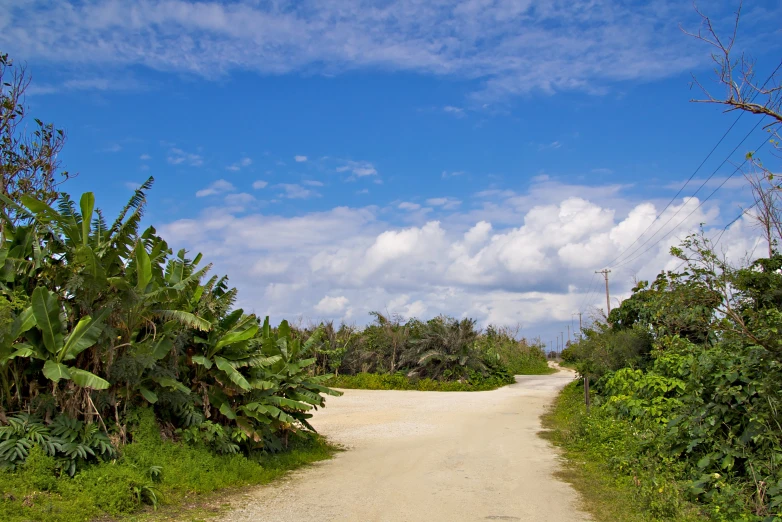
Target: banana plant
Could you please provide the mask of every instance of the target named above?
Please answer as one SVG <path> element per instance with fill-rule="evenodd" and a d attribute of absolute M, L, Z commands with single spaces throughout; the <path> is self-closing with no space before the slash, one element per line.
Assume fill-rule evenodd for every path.
<path fill-rule="evenodd" d="M 111 385 L 108 381 L 86 370 L 64 364 L 75 359 L 82 352 L 95 344 L 104 328 L 103 322 L 110 312 L 108 308 L 101 311 L 94 317 L 88 316 L 82 317 L 69 332 L 64 311 L 56 295 L 46 288 L 38 287 L 33 292 L 30 306 L 20 314 L 15 323 L 15 333 L 23 334 L 27 342 L 19 343 L 12 357 L 26 356 L 44 360 L 43 375 L 56 383 L 61 379 L 71 380 L 79 386 L 97 389 L 106 389 Z"/>

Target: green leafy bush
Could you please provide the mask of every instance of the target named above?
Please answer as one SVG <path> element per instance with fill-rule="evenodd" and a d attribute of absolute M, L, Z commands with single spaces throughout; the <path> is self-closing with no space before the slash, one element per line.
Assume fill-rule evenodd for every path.
<path fill-rule="evenodd" d="M 666 477 L 660 484 L 675 485 L 678 497 L 695 502 L 714 520 L 770 522 L 782 518 L 782 392 L 779 386 L 782 376 L 778 334 L 782 312 L 782 256 L 775 254 L 738 270 L 725 264 L 697 236 L 685 242 L 690 257 L 679 250 L 673 250 L 690 264 L 683 273 L 660 276 L 653 287 L 639 284 L 634 295 L 609 317 L 614 324 L 597 326 L 566 354 L 584 376 L 596 378 L 593 414 L 579 422 L 585 425 L 596 423 L 584 436 L 598 448 L 611 449 L 603 456 L 616 470 L 631 469 L 637 478 L 649 472 Z M 618 443 L 608 443 L 590 432 L 592 428 L 609 434 L 613 422 L 625 427 Z M 677 510 L 667 512 L 652 502 L 653 496 L 648 496 L 646 508 L 662 517 L 677 519 Z M 627 342 L 640 333 L 648 338 L 650 343 Z"/>

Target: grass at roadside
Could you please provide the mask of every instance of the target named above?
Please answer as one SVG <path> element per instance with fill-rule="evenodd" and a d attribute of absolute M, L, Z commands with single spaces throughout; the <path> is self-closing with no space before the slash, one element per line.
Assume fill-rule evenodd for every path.
<path fill-rule="evenodd" d="M 54 460 L 35 449 L 23 470 L 0 473 L 0 519 L 6 522 L 37 521 L 86 521 L 96 519 L 164 519 L 167 512 L 181 514 L 182 508 L 199 511 L 214 492 L 230 488 L 266 484 L 292 470 L 314 462 L 330 458 L 337 449 L 318 436 L 310 435 L 300 439 L 292 439 L 289 450 L 278 454 L 254 455 L 249 458 L 241 455 L 219 455 L 208 449 L 169 441 L 140 441 L 124 446 L 121 459 L 91 466 L 77 473 L 75 477 L 54 477 Z M 160 517 L 152 513 L 148 505 L 155 502 L 162 507 Z M 159 473 L 152 470 L 159 466 Z"/>
<path fill-rule="evenodd" d="M 594 409 L 588 416 L 583 403 L 584 394 L 581 382 L 574 382 L 567 386 L 556 400 L 552 409 L 542 417 L 543 427 L 547 430 L 540 435 L 562 448 L 566 462 L 559 476 L 574 487 L 581 495 L 584 509 L 592 514 L 597 522 L 654 522 L 662 520 L 674 520 L 678 522 L 702 522 L 710 519 L 699 514 L 696 507 L 682 499 L 678 485 L 665 476 L 654 476 L 639 463 L 612 464 L 609 457 L 628 453 L 624 449 L 638 442 L 634 433 L 628 426 L 600 413 Z"/>
<path fill-rule="evenodd" d="M 472 381 L 461 382 L 457 381 L 438 381 L 430 379 L 413 379 L 401 374 L 382 374 L 361 373 L 351 376 L 345 375 L 335 376 L 328 381 L 326 385 L 333 388 L 379 390 L 406 390 L 429 391 L 483 391 L 492 390 L 515 382 L 514 377 L 493 377 Z"/>

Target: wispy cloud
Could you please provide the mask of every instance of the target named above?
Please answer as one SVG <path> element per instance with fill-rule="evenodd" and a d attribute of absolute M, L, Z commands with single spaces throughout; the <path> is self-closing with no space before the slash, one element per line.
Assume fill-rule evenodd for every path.
<path fill-rule="evenodd" d="M 464 117 L 465 113 L 464 109 L 460 107 L 452 106 L 448 105 L 443 107 L 443 112 L 447 113 L 459 118 Z"/>
<path fill-rule="evenodd" d="M 263 180 L 258 180 L 252 183 L 253 190 L 254 189 L 262 189 L 268 186 L 268 182 Z"/>
<path fill-rule="evenodd" d="M 314 180 L 306 180 L 301 183 L 308 186 L 316 187 L 320 187 L 324 186 L 324 183 L 320 181 Z"/>
<path fill-rule="evenodd" d="M 139 156 L 139 160 L 143 161 L 147 161 L 152 159 L 152 157 L 148 154 L 143 154 Z"/>
<path fill-rule="evenodd" d="M 438 207 L 445 209 L 453 209 L 459 207 L 463 201 L 454 198 L 448 197 L 439 197 L 437 198 L 430 198 L 426 200 L 427 204 L 431 206 Z"/>
<path fill-rule="evenodd" d="M 95 91 L 139 91 L 148 89 L 150 85 L 146 82 L 142 82 L 132 77 L 117 78 L 103 77 L 92 77 L 90 78 L 79 78 L 66 80 L 55 84 L 33 84 L 27 89 L 26 94 L 33 96 L 54 94 L 66 91 L 80 91 L 84 90 Z M 2 35 L 0 32 L 0 40 L 2 40 Z"/>
<path fill-rule="evenodd" d="M 176 147 L 172 147 L 169 151 L 167 158 L 168 163 L 174 165 L 186 165 L 194 167 L 198 167 L 203 165 L 203 159 L 201 155 L 193 153 L 190 153 Z"/>
<path fill-rule="evenodd" d="M 377 175 L 378 171 L 373 164 L 367 161 L 359 161 L 345 160 L 343 164 L 336 168 L 336 171 L 341 173 L 348 172 L 352 173 L 355 177 L 360 177 Z"/>
<path fill-rule="evenodd" d="M 317 192 L 307 189 L 297 184 L 279 184 L 274 186 L 283 190 L 279 197 L 291 199 L 307 199 L 321 196 Z"/>
<path fill-rule="evenodd" d="M 203 197 L 215 195 L 228 192 L 235 190 L 234 185 L 223 179 L 221 179 L 216 181 L 204 189 L 200 190 L 196 192 L 196 197 Z"/>
<path fill-rule="evenodd" d="M 300 162 L 298 163 L 305 162 L 308 160 L 307 156 L 301 155 L 295 155 L 294 158 L 295 162 Z"/>
<path fill-rule="evenodd" d="M 538 145 L 538 151 L 555 150 L 561 148 L 563 144 L 559 141 L 551 141 L 553 142 Z"/>
<path fill-rule="evenodd" d="M 100 150 L 101 152 L 112 153 L 116 153 L 121 151 L 122 150 L 122 146 L 116 143 L 114 143 Z"/>
<path fill-rule="evenodd" d="M 398 204 L 398 208 L 403 210 L 407 210 L 411 211 L 420 209 L 421 205 L 416 203 L 408 202 L 403 202 Z"/>
<path fill-rule="evenodd" d="M 252 161 L 250 157 L 245 157 L 235 163 L 230 165 L 226 167 L 227 170 L 234 171 L 238 171 L 242 169 L 251 165 Z"/>
<path fill-rule="evenodd" d="M 331 74 L 346 70 L 378 67 L 481 81 L 479 98 L 494 98 L 534 91 L 576 90 L 599 93 L 611 82 L 656 79 L 689 70 L 706 56 L 695 57 L 688 51 L 691 44 L 679 31 L 676 22 L 692 25 L 695 19 L 690 5 L 672 0 L 620 3 L 607 0 L 575 0 L 563 3 L 542 0 L 484 2 L 475 0 L 433 2 L 426 0 L 369 4 L 360 0 L 291 3 L 282 8 L 275 2 L 240 0 L 231 3 L 140 0 L 125 2 L 107 0 L 61 2 L 12 2 L 5 8 L 6 26 L 0 33 L 0 47 L 28 59 L 97 67 L 143 65 L 160 71 L 191 72 L 210 78 L 238 69 L 270 74 L 284 74 L 305 69 Z M 730 11 L 730 6 L 710 6 L 717 17 Z M 92 88 L 111 88 L 97 79 Z"/>
<path fill-rule="evenodd" d="M 449 172 L 447 171 L 442 171 L 441 175 L 442 179 L 446 179 L 450 177 L 456 177 L 464 175 L 466 173 L 463 171 L 453 171 Z"/>

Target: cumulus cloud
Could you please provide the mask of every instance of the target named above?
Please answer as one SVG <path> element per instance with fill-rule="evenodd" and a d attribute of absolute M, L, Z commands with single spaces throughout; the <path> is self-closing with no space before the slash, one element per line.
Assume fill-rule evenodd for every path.
<path fill-rule="evenodd" d="M 346 308 L 350 301 L 344 296 L 339 296 L 335 297 L 329 296 L 324 296 L 315 307 L 315 310 L 320 313 L 328 315 L 334 315 L 342 313 Z"/>
<path fill-rule="evenodd" d="M 613 82 L 656 79 L 691 70 L 697 63 L 689 49 L 692 43 L 679 34 L 678 21 L 691 28 L 697 22 L 690 6 L 675 1 L 618 3 L 606 0 L 576 0 L 562 4 L 540 0 L 484 2 L 476 0 L 384 2 L 349 0 L 339 2 L 293 3 L 281 8 L 277 3 L 242 0 L 225 4 L 209 0 L 197 3 L 155 0 L 78 2 L 73 0 L 52 3 L 40 2 L 11 2 L 5 10 L 5 28 L 0 33 L 0 47 L 28 59 L 109 68 L 144 66 L 162 71 L 187 72 L 213 77 L 237 69 L 269 74 L 283 74 L 304 70 L 331 74 L 361 68 L 380 68 L 476 80 L 482 85 L 479 98 L 494 98 L 533 91 L 577 90 L 600 94 Z M 747 29 L 760 38 L 777 28 L 761 25 L 767 19 L 780 18 L 776 6 L 761 20 L 746 18 Z M 716 5 L 709 8 L 714 17 L 730 14 L 730 6 Z"/>
<path fill-rule="evenodd" d="M 306 157 L 308 156 L 301 155 L 297 155 L 293 157 L 296 162 L 306 162 L 308 158 Z"/>
<path fill-rule="evenodd" d="M 196 192 L 196 197 L 203 197 L 215 195 L 235 190 L 234 185 L 227 181 L 223 179 L 219 179 L 211 184 L 207 188 L 200 190 Z"/>
<path fill-rule="evenodd" d="M 268 182 L 263 180 L 256 180 L 252 185 L 253 189 L 262 189 L 268 186 Z"/>
<path fill-rule="evenodd" d="M 398 204 L 397 208 L 404 210 L 411 210 L 409 211 L 417 210 L 421 208 L 421 205 L 416 203 L 408 202 L 403 202 Z"/>
<path fill-rule="evenodd" d="M 240 287 L 240 307 L 279 318 L 288 316 L 351 318 L 358 322 L 369 321 L 369 311 L 378 310 L 426 318 L 442 313 L 476 318 L 483 324 L 523 324 L 531 336 L 558 321 L 570 321 L 572 312 L 584 306 L 604 307 L 603 298 L 594 292 L 594 270 L 612 265 L 612 295 L 626 297 L 635 278 L 653 279 L 662 268 L 673 269 L 678 263 L 668 251 L 690 233 L 697 231 L 700 223 L 718 223 L 735 217 L 721 218 L 718 204 L 711 201 L 699 208 L 700 200 L 692 198 L 677 200 L 655 221 L 662 204 L 632 197 L 611 185 L 587 190 L 577 185 L 556 185 L 557 191 L 547 181 L 532 185 L 527 192 L 510 192 L 499 189 L 473 197 L 467 204 L 438 213 L 438 218 L 406 226 L 382 220 L 389 216 L 381 207 L 339 208 L 289 217 L 258 213 L 240 213 L 229 208 L 207 208 L 197 218 L 174 221 L 158 228 L 171 244 L 207 253 L 219 271 L 230 274 L 232 282 Z M 724 233 L 721 243 L 735 260 L 754 249 L 758 240 L 748 216 L 737 221 Z M 644 241 L 632 242 L 649 227 L 646 238 L 661 230 L 641 251 L 633 252 Z M 719 226 L 706 229 L 710 236 L 721 230 Z M 663 225 L 673 215 L 671 225 Z"/>

